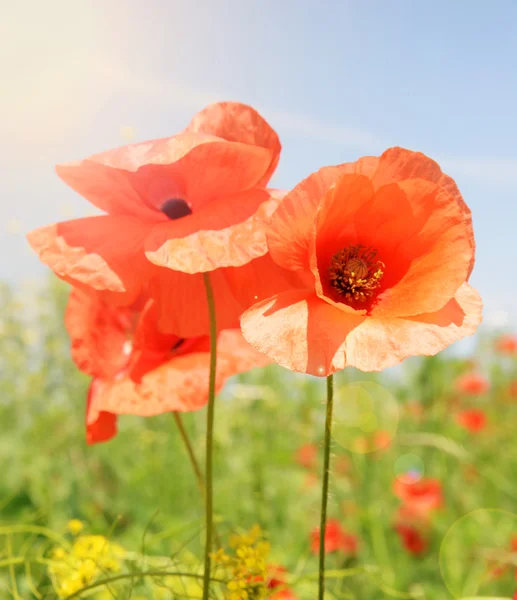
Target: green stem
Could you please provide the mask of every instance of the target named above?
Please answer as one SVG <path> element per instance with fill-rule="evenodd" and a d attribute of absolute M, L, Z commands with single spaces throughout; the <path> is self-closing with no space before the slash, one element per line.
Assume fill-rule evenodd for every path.
<path fill-rule="evenodd" d="M 210 358 L 209 391 L 207 415 L 206 440 L 206 460 L 205 467 L 206 489 L 206 534 L 204 564 L 203 593 L 203 600 L 208 600 L 209 595 L 211 564 L 211 558 L 213 531 L 213 435 L 215 392 L 216 366 L 217 358 L 217 338 L 216 315 L 214 297 L 209 275 L 205 272 L 203 276 L 209 312 L 210 326 Z"/>
<path fill-rule="evenodd" d="M 206 496 L 206 491 L 203 476 L 189 438 L 184 426 L 183 420 L 180 413 L 176 412 L 172 412 L 177 425 L 181 437 L 184 444 L 192 466 L 203 498 Z"/>
<path fill-rule="evenodd" d="M 331 441 L 333 401 L 333 393 L 334 389 L 333 380 L 333 375 L 327 376 L 327 400 L 325 430 L 324 447 L 323 477 L 322 486 L 321 514 L 320 531 L 319 566 L 319 589 L 318 600 L 323 600 L 325 592 L 325 538 L 327 515 L 328 492 L 329 482 L 330 449 Z"/>

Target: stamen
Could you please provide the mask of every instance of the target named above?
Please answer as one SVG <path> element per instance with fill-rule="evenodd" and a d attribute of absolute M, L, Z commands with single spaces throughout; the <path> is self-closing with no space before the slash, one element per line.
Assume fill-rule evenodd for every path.
<path fill-rule="evenodd" d="M 378 251 L 372 247 L 367 248 L 361 245 L 347 247 L 337 252 L 331 259 L 329 270 L 330 281 L 335 290 L 348 301 L 363 302 L 372 297 L 375 290 L 380 287 L 385 267 L 384 263 L 375 259 Z"/>
<path fill-rule="evenodd" d="M 179 219 L 192 214 L 192 210 L 185 200 L 180 198 L 175 198 L 167 200 L 163 203 L 160 209 L 169 219 L 174 220 Z"/>

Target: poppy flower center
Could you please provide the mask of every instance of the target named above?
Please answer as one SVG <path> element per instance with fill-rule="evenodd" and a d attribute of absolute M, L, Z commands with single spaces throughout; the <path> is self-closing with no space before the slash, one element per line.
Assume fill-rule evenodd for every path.
<path fill-rule="evenodd" d="M 169 219 L 174 220 L 179 219 L 192 214 L 192 211 L 187 203 L 184 199 L 178 198 L 173 198 L 164 202 L 160 208 L 161 212 L 165 214 Z"/>
<path fill-rule="evenodd" d="M 330 281 L 335 290 L 348 301 L 354 301 L 363 302 L 372 297 L 375 290 L 380 287 L 385 265 L 380 261 L 376 260 L 377 251 L 371 247 L 367 248 L 361 245 L 347 247 L 340 250 L 331 257 L 329 271 Z"/>
<path fill-rule="evenodd" d="M 173 345 L 171 349 L 173 352 L 177 350 L 184 344 L 186 340 L 183 338 L 179 338 Z"/>

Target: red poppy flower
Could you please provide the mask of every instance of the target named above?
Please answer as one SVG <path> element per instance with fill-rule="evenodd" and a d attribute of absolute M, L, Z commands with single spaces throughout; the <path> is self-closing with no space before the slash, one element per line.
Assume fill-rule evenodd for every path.
<path fill-rule="evenodd" d="M 298 600 L 291 589 L 286 586 L 285 575 L 288 573 L 284 566 L 273 564 L 269 564 L 267 567 L 267 576 L 266 585 L 269 590 L 276 590 L 276 591 L 267 596 L 271 600 Z M 254 581 L 264 581 L 263 576 L 256 576 L 251 579 Z"/>
<path fill-rule="evenodd" d="M 305 179 L 283 198 L 270 220 L 267 232 L 268 245 L 272 259 L 286 270 L 304 276 L 305 285 L 288 285 L 282 292 L 252 306 L 241 318 L 241 327 L 247 340 L 278 363 L 292 370 L 323 376 L 350 365 L 364 371 L 377 371 L 394 365 L 410 355 L 434 355 L 457 340 L 473 333 L 481 319 L 481 301 L 478 294 L 466 283 L 474 263 L 474 243 L 471 215 L 452 179 L 443 174 L 436 163 L 422 154 L 392 147 L 380 157 L 365 157 L 354 163 L 324 168 Z"/>
<path fill-rule="evenodd" d="M 331 519 L 327 521 L 325 532 L 325 552 L 330 553 L 340 551 L 349 554 L 356 554 L 358 547 L 358 541 L 355 536 L 346 532 L 342 527 L 339 521 Z M 311 549 L 314 554 L 319 554 L 320 534 L 320 527 L 314 529 L 311 533 L 312 542 L 311 543 Z"/>
<path fill-rule="evenodd" d="M 72 355 L 79 368 L 93 377 L 88 396 L 87 409 L 87 442 L 92 443 L 108 440 L 116 434 L 116 415 L 123 414 L 150 416 L 172 411 L 186 412 L 196 410 L 204 406 L 208 399 L 208 388 L 210 353 L 208 336 L 186 339 L 160 333 L 155 326 L 153 300 L 148 300 L 140 313 L 126 307 L 116 308 L 105 304 L 98 294 L 73 289 L 67 308 L 66 324 L 72 343 Z M 243 338 L 239 330 L 224 330 L 218 336 L 218 369 L 216 375 L 216 389 L 220 390 L 228 377 L 265 364 L 264 356 L 255 351 Z"/>
<path fill-rule="evenodd" d="M 502 354 L 515 355 L 517 354 L 517 336 L 507 335 L 503 335 L 496 340 L 495 345 L 496 350 Z"/>
<path fill-rule="evenodd" d="M 317 465 L 318 448 L 317 448 L 316 444 L 308 443 L 303 445 L 297 450 L 296 455 L 296 462 L 303 467 L 307 469 L 314 469 Z"/>
<path fill-rule="evenodd" d="M 277 135 L 255 110 L 239 103 L 226 102 L 211 105 L 195 117 L 185 131 L 175 136 L 127 146 L 92 156 L 82 161 L 58 166 L 57 173 L 67 184 L 107 214 L 64 222 L 40 228 L 30 233 L 28 239 L 42 261 L 69 283 L 102 291 L 113 303 L 131 305 L 142 292 L 157 300 L 161 329 L 186 338 L 208 333 L 208 314 L 202 272 L 211 272 L 220 329 L 237 326 L 242 308 L 232 296 L 225 273 L 266 254 L 267 248 L 264 233 L 256 224 L 276 206 L 278 195 L 264 188 L 276 167 L 281 148 Z M 253 297 L 264 298 L 275 276 L 274 272 L 254 290 Z M 268 260 L 258 263 L 268 268 Z"/>
<path fill-rule="evenodd" d="M 487 422 L 487 418 L 485 414 L 482 410 L 478 409 L 470 409 L 460 412 L 457 416 L 457 420 L 458 424 L 465 428 L 472 433 L 478 433 L 486 428 Z"/>
<path fill-rule="evenodd" d="M 408 478 L 395 478 L 393 489 L 395 495 L 403 501 L 406 506 L 421 514 L 440 508 L 443 504 L 442 486 L 439 480 L 428 478 L 424 478 L 417 480 L 412 480 Z"/>
<path fill-rule="evenodd" d="M 395 529 L 399 535 L 405 549 L 412 554 L 419 555 L 425 553 L 428 548 L 428 542 L 421 532 L 414 526 L 400 523 L 395 526 Z"/>
<path fill-rule="evenodd" d="M 377 431 L 367 436 L 360 436 L 354 439 L 354 449 L 356 452 L 363 453 L 373 452 L 388 449 L 392 441 L 393 437 L 390 433 L 380 430 L 382 431 Z"/>
<path fill-rule="evenodd" d="M 515 381 L 510 382 L 509 389 L 509 393 L 512 398 L 517 398 L 517 380 L 513 380 Z"/>
<path fill-rule="evenodd" d="M 456 387 L 459 392 L 468 395 L 481 395 L 487 392 L 490 386 L 487 378 L 480 374 L 473 372 L 467 373 L 456 380 Z"/>

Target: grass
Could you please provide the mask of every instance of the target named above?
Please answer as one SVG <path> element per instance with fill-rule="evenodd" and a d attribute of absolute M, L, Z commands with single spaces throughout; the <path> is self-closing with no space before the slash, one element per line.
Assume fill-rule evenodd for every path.
<path fill-rule="evenodd" d="M 132 553 L 122 572 L 134 574 L 120 586 L 113 584 L 76 596 L 95 598 L 198 598 L 196 589 L 183 577 L 180 591 L 164 577 L 140 577 L 139 571 L 182 570 L 199 574 L 203 543 L 203 499 L 172 415 L 149 418 L 121 417 L 118 437 L 105 444 L 87 447 L 84 432 L 85 399 L 88 380 L 72 364 L 62 319 L 67 288 L 53 279 L 44 290 L 25 295 L 22 302 L 8 286 L 1 286 L 0 368 L 0 598 L 57 598 L 48 573 L 52 547 L 73 542 L 65 527 L 70 518 L 82 520 L 88 532 L 104 535 Z M 388 449 L 365 454 L 333 442 L 328 517 L 337 519 L 360 540 L 357 557 L 335 552 L 327 557 L 328 598 L 372 599 L 397 598 L 439 600 L 451 598 L 439 568 L 439 558 L 453 594 L 511 598 L 515 590 L 515 556 L 507 552 L 512 535 L 517 535 L 517 402 L 507 391 L 509 381 L 517 376 L 517 361 L 494 354 L 491 337 L 478 337 L 476 352 L 466 360 L 447 352 L 434 358 L 409 360 L 400 372 L 374 376 L 351 370 L 336 375 L 336 394 L 355 381 L 376 382 L 391 394 L 400 414 L 395 438 Z M 310 552 L 311 532 L 319 523 L 320 491 L 325 409 L 325 379 L 298 376 L 273 366 L 232 379 L 218 399 L 214 437 L 214 497 L 218 537 L 225 540 L 230 533 L 259 524 L 271 544 L 271 560 L 289 570 L 291 586 L 301 600 L 314 600 L 317 588 L 317 556 Z M 443 484 L 445 502 L 425 531 L 431 546 L 423 556 L 414 556 L 404 548 L 393 526 L 400 500 L 393 493 L 394 478 L 413 464 Z M 456 377 L 470 368 L 473 358 L 491 381 L 490 393 L 477 397 L 460 396 L 453 387 Z M 483 408 L 490 422 L 485 430 L 474 435 L 456 424 L 456 410 L 474 406 Z M 199 461 L 203 458 L 205 410 L 184 415 L 184 423 Z M 311 442 L 319 448 L 315 469 L 303 468 L 295 459 L 297 449 Z M 503 552 L 502 562 L 511 566 L 498 577 L 490 576 L 493 553 Z M 377 412 L 381 429 L 391 426 L 382 412 Z"/>

